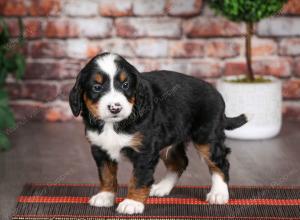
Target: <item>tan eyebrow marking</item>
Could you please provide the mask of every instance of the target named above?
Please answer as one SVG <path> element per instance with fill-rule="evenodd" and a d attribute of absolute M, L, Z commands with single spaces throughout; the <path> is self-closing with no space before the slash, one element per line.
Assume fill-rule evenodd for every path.
<path fill-rule="evenodd" d="M 125 72 L 122 71 L 119 76 L 120 81 L 123 82 L 127 79 L 127 77 L 125 73 Z"/>
<path fill-rule="evenodd" d="M 96 82 L 100 84 L 104 83 L 103 82 L 103 76 L 102 75 L 98 73 L 97 75 L 96 73 L 95 80 Z"/>

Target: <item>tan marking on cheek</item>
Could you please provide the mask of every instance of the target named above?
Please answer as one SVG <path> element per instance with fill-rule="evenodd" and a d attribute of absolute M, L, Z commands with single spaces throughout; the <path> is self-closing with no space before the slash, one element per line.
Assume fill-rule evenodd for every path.
<path fill-rule="evenodd" d="M 130 180 L 128 187 L 128 193 L 127 198 L 130 199 L 144 203 L 145 201 L 148 197 L 150 192 L 150 188 L 149 187 L 145 187 L 137 188 L 136 184 L 136 180 L 135 177 L 132 177 Z"/>
<path fill-rule="evenodd" d="M 131 97 L 129 100 L 129 104 L 130 102 L 133 106 L 135 103 L 135 99 L 136 101 L 135 97 Z"/>
<path fill-rule="evenodd" d="M 130 145 L 135 151 L 139 152 L 141 145 L 142 147 L 142 143 L 144 136 L 139 132 L 137 132 L 133 135 Z"/>
<path fill-rule="evenodd" d="M 98 109 L 97 103 L 93 103 L 92 100 L 89 99 L 86 95 L 87 94 L 84 94 L 83 98 L 86 106 L 90 112 L 95 118 L 100 119 L 100 117 Z"/>
<path fill-rule="evenodd" d="M 104 162 L 103 166 L 99 168 L 99 177 L 101 185 L 101 191 L 113 192 L 117 192 L 117 185 L 118 187 L 117 180 L 117 163 L 116 163 L 109 161 L 108 162 Z"/>
<path fill-rule="evenodd" d="M 119 78 L 120 82 L 124 82 L 127 78 L 126 73 L 125 72 L 121 72 L 119 76 Z"/>
<path fill-rule="evenodd" d="M 203 157 L 208 166 L 211 173 L 215 172 L 219 174 L 224 180 L 225 178 L 224 173 L 222 172 L 220 168 L 218 168 L 214 162 L 210 159 L 211 157 L 210 149 L 210 145 L 208 144 L 201 145 L 199 144 L 195 144 L 195 147 L 200 155 Z"/>
<path fill-rule="evenodd" d="M 100 84 L 104 83 L 103 82 L 103 76 L 101 74 L 97 74 L 95 77 L 95 81 Z"/>

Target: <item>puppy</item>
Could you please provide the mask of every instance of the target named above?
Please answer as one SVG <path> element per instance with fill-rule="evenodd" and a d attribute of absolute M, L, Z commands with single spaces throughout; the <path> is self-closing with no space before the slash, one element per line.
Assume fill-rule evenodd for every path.
<path fill-rule="evenodd" d="M 114 205 L 117 188 L 117 166 L 123 157 L 127 157 L 133 164 L 133 172 L 128 188 L 128 196 L 117 206 L 117 212 L 125 214 L 135 214 L 144 212 L 144 203 L 148 196 L 163 196 L 168 195 L 188 165 L 188 159 L 185 152 L 186 143 L 192 141 L 199 154 L 205 159 L 212 176 L 212 186 L 210 191 L 207 195 L 207 201 L 212 204 L 225 204 L 229 198 L 228 187 L 229 173 L 229 163 L 226 157 L 231 150 L 224 145 L 225 138 L 224 129 L 233 129 L 241 126 L 247 122 L 245 115 L 232 118 L 226 117 L 224 113 L 225 105 L 221 95 L 209 84 L 199 79 L 175 72 L 167 71 L 155 71 L 147 73 L 141 73 L 121 56 L 109 53 L 103 53 L 91 59 L 78 75 L 76 82 L 70 93 L 69 102 L 74 116 L 81 115 L 85 124 L 85 131 L 87 139 L 91 145 L 91 151 L 98 168 L 101 187 L 100 192 L 92 197 L 89 201 L 90 205 L 100 207 L 110 207 Z M 166 175 L 158 184 L 154 184 L 153 174 L 160 157 L 168 170 Z"/>

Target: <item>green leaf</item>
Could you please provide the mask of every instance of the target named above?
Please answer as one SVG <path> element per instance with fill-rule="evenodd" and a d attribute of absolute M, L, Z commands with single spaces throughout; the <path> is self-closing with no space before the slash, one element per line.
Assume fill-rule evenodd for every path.
<path fill-rule="evenodd" d="M 1 29 L 0 36 L 0 46 L 2 46 L 6 45 L 9 41 L 9 37 L 10 37 L 7 24 L 6 23 L 3 18 L 0 18 L 0 25 Z"/>
<path fill-rule="evenodd" d="M 12 112 L 9 107 L 10 106 L 5 106 L 7 107 L 1 107 L 0 110 L 0 128 L 3 129 L 7 128 L 11 128 L 15 126 L 15 121 L 14 116 Z"/>
<path fill-rule="evenodd" d="M 286 1 L 287 0 L 210 0 L 209 3 L 210 7 L 216 11 L 217 13 L 221 14 L 229 19 L 233 21 L 256 22 L 264 18 L 275 15 L 280 11 Z"/>
<path fill-rule="evenodd" d="M 24 45 L 25 40 L 24 37 L 24 26 L 20 17 L 18 17 L 18 23 L 20 31 L 19 39 L 19 43 L 22 45 Z"/>
<path fill-rule="evenodd" d="M 16 54 L 16 59 L 15 57 L 16 65 L 16 73 L 15 75 L 17 80 L 19 80 L 23 77 L 25 70 L 26 64 L 25 57 L 21 54 Z"/>
<path fill-rule="evenodd" d="M 7 106 L 8 106 L 8 95 L 6 91 L 2 90 L 0 90 L 0 108 Z"/>
<path fill-rule="evenodd" d="M 8 150 L 11 146 L 10 142 L 6 135 L 4 133 L 0 132 L 0 150 Z"/>

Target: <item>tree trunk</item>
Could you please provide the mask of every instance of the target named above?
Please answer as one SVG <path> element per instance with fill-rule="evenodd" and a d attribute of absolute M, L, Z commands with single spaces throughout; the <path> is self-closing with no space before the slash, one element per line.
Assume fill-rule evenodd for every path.
<path fill-rule="evenodd" d="M 252 22 L 248 22 L 246 23 L 247 27 L 246 42 L 246 51 L 247 69 L 247 77 L 252 81 L 254 81 L 254 75 L 252 67 L 252 59 L 251 46 L 251 42 L 253 31 L 253 24 Z"/>

